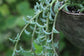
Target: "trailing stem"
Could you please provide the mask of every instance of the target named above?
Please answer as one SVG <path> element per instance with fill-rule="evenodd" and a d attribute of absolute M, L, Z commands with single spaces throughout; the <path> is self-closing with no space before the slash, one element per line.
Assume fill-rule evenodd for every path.
<path fill-rule="evenodd" d="M 16 49 L 19 41 L 18 39 L 15 44 L 12 56 L 15 56 Z M 27 27 L 29 24 L 30 23 L 26 24 L 20 33 L 18 38 L 20 39 L 21 36 L 23 32 Z M 30 18 L 30 21 L 34 20 L 38 15 L 39 17 L 39 13 L 40 15 L 43 11 L 44 10 L 41 11 L 35 15 L 31 20 Z M 50 4 L 46 6 L 45 11 L 49 6 L 53 6 L 51 5 L 57 0 L 53 0 Z M 36 27 L 36 26 L 35 25 L 35 27 Z M 33 41 L 33 38 L 32 39 Z"/>
<path fill-rule="evenodd" d="M 19 40 L 22 34 L 29 24 L 30 23 L 26 24 L 20 33 L 19 38 Z M 16 48 L 19 41 L 18 39 L 16 43 L 15 44 L 15 45 L 12 56 L 15 56 Z M 33 17 L 30 21 L 34 20 L 42 11 L 41 11 Z"/>

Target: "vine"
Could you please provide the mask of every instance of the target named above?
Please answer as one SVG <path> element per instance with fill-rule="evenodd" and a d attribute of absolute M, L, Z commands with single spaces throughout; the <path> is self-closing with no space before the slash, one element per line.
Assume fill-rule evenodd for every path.
<path fill-rule="evenodd" d="M 39 0 L 40 3 L 37 2 L 35 7 L 34 8 L 35 12 L 35 16 L 34 17 L 28 16 L 27 15 L 28 19 L 23 18 L 26 24 L 20 33 L 18 34 L 17 35 L 15 39 L 11 39 L 11 38 L 9 39 L 15 43 L 15 44 L 12 56 L 15 56 L 17 54 L 15 53 L 24 52 L 22 53 L 27 52 L 31 53 L 32 56 L 58 56 L 57 51 L 56 53 L 56 48 L 59 46 L 57 45 L 58 43 L 57 41 L 56 43 L 53 41 L 54 37 L 54 33 L 57 34 L 55 33 L 60 33 L 55 29 L 55 25 L 57 17 L 57 16 L 59 12 L 66 4 L 64 4 L 64 5 L 60 7 L 59 4 L 60 6 L 60 2 L 57 0 L 51 0 L 53 1 L 49 0 Z M 21 37 L 21 36 L 24 31 L 28 36 L 30 34 L 32 36 L 31 39 L 31 50 L 27 51 L 23 50 L 22 46 L 21 48 L 20 46 L 20 50 L 17 50 L 17 46 Z M 41 49 L 40 53 L 36 52 L 37 48 L 36 50 L 35 45 L 39 46 L 42 50 Z M 32 33 L 25 29 L 28 27 L 30 27 L 31 30 L 32 28 Z M 55 4 L 54 8 L 55 14 L 52 9 L 54 2 Z M 34 41 L 34 36 L 36 36 L 35 40 Z"/>

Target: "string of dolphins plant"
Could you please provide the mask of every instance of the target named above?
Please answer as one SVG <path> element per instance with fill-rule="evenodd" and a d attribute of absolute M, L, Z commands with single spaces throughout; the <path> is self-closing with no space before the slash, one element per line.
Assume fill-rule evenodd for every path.
<path fill-rule="evenodd" d="M 80 13 L 84 12 L 84 0 L 79 1 L 81 0 L 64 0 L 64 3 L 68 3 L 64 8 L 65 11 L 70 12 L 70 9 L 73 10 L 71 12 L 75 11 L 73 12 L 75 13 Z M 69 10 L 68 7 L 70 7 L 70 8 Z"/>
<path fill-rule="evenodd" d="M 58 45 L 59 41 L 55 43 L 53 40 L 54 38 L 54 34 L 60 33 L 55 29 L 55 25 L 57 17 L 57 16 L 60 10 L 66 5 L 68 4 L 65 4 L 61 6 L 59 6 L 60 4 L 61 3 L 57 0 L 39 0 L 39 2 L 37 2 L 35 8 L 34 6 L 35 13 L 34 17 L 28 16 L 27 15 L 28 19 L 23 18 L 26 24 L 23 28 L 20 33 L 18 33 L 16 37 L 15 38 L 15 39 L 8 38 L 11 40 L 11 41 L 15 43 L 15 44 L 12 56 L 13 56 L 17 55 L 15 54 L 21 52 L 23 53 L 28 52 L 26 53 L 31 53 L 31 56 L 58 56 L 56 49 L 57 47 L 58 49 Z M 29 51 L 25 51 L 21 46 L 19 51 L 18 49 L 17 51 L 17 47 L 20 40 L 21 36 L 24 31 L 27 35 L 31 35 L 32 36 L 31 39 L 32 39 L 31 44 L 31 49 Z M 41 49 L 40 53 L 37 53 L 36 51 L 35 44 L 39 45 L 42 50 Z M 33 30 L 30 32 L 27 30 L 26 29 L 27 27 L 31 27 L 29 28 Z M 55 14 L 52 9 L 54 2 L 55 4 L 54 8 L 55 12 Z M 37 36 L 36 37 L 36 38 L 33 37 Z"/>

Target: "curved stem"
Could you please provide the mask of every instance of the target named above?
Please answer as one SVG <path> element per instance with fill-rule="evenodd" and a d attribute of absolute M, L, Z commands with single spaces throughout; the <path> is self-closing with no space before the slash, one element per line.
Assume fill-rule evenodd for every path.
<path fill-rule="evenodd" d="M 54 33 L 53 35 L 53 29 L 55 26 L 56 21 L 57 17 L 59 11 L 57 11 L 56 16 L 55 16 L 53 25 L 52 30 L 51 39 L 52 37 L 52 47 L 54 52 L 56 56 L 58 56 L 57 52 L 56 51 L 54 46 L 53 45 L 54 45 L 53 41 L 53 37 Z"/>
<path fill-rule="evenodd" d="M 34 50 L 33 49 L 33 42 L 36 29 L 36 23 L 32 34 L 31 46 L 32 44 L 31 48 L 35 56 L 37 56 Z M 37 22 L 37 19 L 36 20 Z"/>
<path fill-rule="evenodd" d="M 23 32 L 27 27 L 29 24 L 30 23 L 26 24 L 20 33 L 19 38 L 19 40 Z M 16 48 L 19 41 L 18 39 L 17 41 L 14 48 L 12 56 L 15 56 Z M 31 21 L 37 17 L 42 11 L 41 11 L 33 17 L 30 21 Z"/>
<path fill-rule="evenodd" d="M 48 28 L 50 28 L 48 26 L 49 22 L 49 18 L 47 18 L 47 20 L 46 25 L 47 23 L 46 28 L 46 32 L 48 32 Z M 48 35 L 45 35 L 46 40 L 46 44 L 48 47 L 47 41 Z M 48 50 L 46 50 L 45 55 L 46 56 L 48 55 L 46 54 Z"/>
<path fill-rule="evenodd" d="M 54 45 L 53 40 L 53 34 L 54 36 L 53 32 L 53 28 L 55 28 L 55 25 L 58 14 L 61 9 L 65 7 L 68 3 L 66 3 L 60 7 L 57 12 L 54 18 L 54 23 L 53 24 L 51 37 L 52 38 L 52 47 L 56 56 L 58 56 L 57 52 L 56 51 L 54 46 L 53 45 Z"/>

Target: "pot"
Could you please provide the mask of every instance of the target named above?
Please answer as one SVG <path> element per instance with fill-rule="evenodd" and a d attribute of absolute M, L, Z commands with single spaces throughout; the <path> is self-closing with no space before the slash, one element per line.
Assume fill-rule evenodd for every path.
<path fill-rule="evenodd" d="M 74 45 L 80 48 L 84 49 L 84 14 L 82 13 L 73 13 L 67 12 L 63 10 L 61 10 L 58 15 L 57 21 L 56 25 L 57 23 L 57 29 L 58 27 L 59 31 L 62 31 L 67 39 Z"/>

